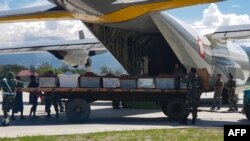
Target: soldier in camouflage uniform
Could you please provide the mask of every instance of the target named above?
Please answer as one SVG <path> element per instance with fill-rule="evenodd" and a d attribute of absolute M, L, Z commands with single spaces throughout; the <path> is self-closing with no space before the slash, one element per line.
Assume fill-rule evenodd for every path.
<path fill-rule="evenodd" d="M 15 93 L 14 95 L 16 85 L 15 76 L 13 72 L 9 72 L 7 75 L 7 80 L 3 80 L 1 81 L 1 85 L 3 93 L 2 109 L 3 111 L 3 119 L 1 125 L 4 126 L 8 126 L 10 124 L 9 115 L 9 111 L 13 108 L 13 104 L 15 97 Z"/>
<path fill-rule="evenodd" d="M 227 111 L 238 111 L 237 102 L 237 97 L 235 93 L 236 83 L 233 79 L 233 76 L 230 72 L 229 75 L 229 79 L 227 83 L 226 84 L 226 88 L 228 91 L 228 98 L 229 110 Z"/>
<path fill-rule="evenodd" d="M 175 64 L 175 67 L 172 74 L 174 75 L 175 79 L 174 83 L 175 87 L 175 89 L 180 89 L 180 81 L 181 77 L 184 77 L 185 75 L 185 74 L 182 68 L 180 68 L 179 64 Z"/>
<path fill-rule="evenodd" d="M 217 110 L 219 110 L 221 106 L 221 101 L 222 103 L 221 98 L 224 85 L 224 83 L 222 79 L 221 78 L 221 74 L 217 74 L 217 80 L 214 86 L 215 86 L 213 101 L 213 106 L 212 104 L 211 110 L 214 110 L 215 108 L 215 106 L 217 106 Z"/>
<path fill-rule="evenodd" d="M 187 87 L 189 91 L 186 96 L 186 100 L 187 110 L 186 116 L 184 118 L 180 123 L 183 124 L 187 124 L 187 118 L 190 113 L 192 113 L 192 124 L 195 124 L 197 116 L 197 111 L 199 104 L 201 92 L 200 86 L 201 82 L 199 77 L 196 74 L 196 69 L 192 67 L 190 72 L 184 80 L 187 84 Z"/>
<path fill-rule="evenodd" d="M 50 110 L 52 103 L 56 112 L 56 118 L 59 118 L 59 112 L 57 95 L 55 93 L 51 92 L 46 92 L 45 94 L 44 92 L 45 106 L 45 110 L 47 113 L 46 119 L 47 118 L 51 118 L 51 110 Z M 43 75 L 45 76 L 55 76 L 53 71 L 48 71 L 48 72 Z M 59 82 L 57 77 L 56 79 L 56 83 L 58 83 L 55 85 L 59 86 Z"/>

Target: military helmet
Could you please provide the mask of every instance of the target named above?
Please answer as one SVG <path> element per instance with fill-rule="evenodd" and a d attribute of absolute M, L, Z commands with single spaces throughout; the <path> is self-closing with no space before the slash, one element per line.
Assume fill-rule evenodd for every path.
<path fill-rule="evenodd" d="M 192 67 L 191 70 L 192 73 L 196 73 L 196 68 Z"/>
<path fill-rule="evenodd" d="M 16 78 L 15 77 L 15 76 L 14 72 L 10 71 L 12 72 L 8 72 L 6 77 L 7 77 L 8 80 Z"/>

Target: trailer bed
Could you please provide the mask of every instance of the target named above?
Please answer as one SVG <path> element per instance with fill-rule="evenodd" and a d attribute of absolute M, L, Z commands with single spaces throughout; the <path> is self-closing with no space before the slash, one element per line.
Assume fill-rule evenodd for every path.
<path fill-rule="evenodd" d="M 83 122 L 87 120 L 89 116 L 91 109 L 89 103 L 99 100 L 114 101 L 129 101 L 154 101 L 160 104 L 162 109 L 163 113 L 172 119 L 177 120 L 181 119 L 186 113 L 185 97 L 188 92 L 187 88 L 178 90 L 174 89 L 144 89 L 140 88 L 132 89 L 110 88 L 63 88 L 59 87 L 51 88 L 44 88 L 38 87 L 40 88 L 18 88 L 17 91 L 22 92 L 36 93 L 45 94 L 58 94 L 62 99 L 66 100 L 66 115 L 69 120 L 73 122 Z"/>

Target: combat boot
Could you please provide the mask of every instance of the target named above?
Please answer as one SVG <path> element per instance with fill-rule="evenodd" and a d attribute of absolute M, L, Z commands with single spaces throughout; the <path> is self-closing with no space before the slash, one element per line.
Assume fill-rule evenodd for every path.
<path fill-rule="evenodd" d="M 5 126 L 9 126 L 10 125 L 10 121 L 9 118 L 6 118 L 5 122 Z"/>
<path fill-rule="evenodd" d="M 185 118 L 179 123 L 182 124 L 188 124 L 187 118 Z"/>
<path fill-rule="evenodd" d="M 193 118 L 192 121 L 191 125 L 192 123 L 194 125 L 196 122 L 196 118 Z"/>
<path fill-rule="evenodd" d="M 1 126 L 4 126 L 5 124 L 5 119 L 4 117 L 1 123 Z"/>
<path fill-rule="evenodd" d="M 59 114 L 60 113 L 56 112 L 56 118 L 59 118 Z"/>
<path fill-rule="evenodd" d="M 1 124 L 3 126 L 9 126 L 10 124 L 10 122 L 8 118 L 4 118 Z"/>
<path fill-rule="evenodd" d="M 238 108 L 235 108 L 234 111 L 237 112 L 238 112 Z"/>
<path fill-rule="evenodd" d="M 48 112 L 47 116 L 44 118 L 51 118 L 50 112 Z"/>

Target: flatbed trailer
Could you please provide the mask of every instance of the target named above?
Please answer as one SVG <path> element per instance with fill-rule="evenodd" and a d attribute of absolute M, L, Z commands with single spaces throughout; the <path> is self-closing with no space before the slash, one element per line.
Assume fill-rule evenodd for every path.
<path fill-rule="evenodd" d="M 186 111 L 185 97 L 188 91 L 185 89 L 175 90 L 177 89 L 144 89 L 140 88 L 132 89 L 110 88 L 59 88 L 21 88 L 17 89 L 17 91 L 33 93 L 45 93 L 60 94 L 61 98 L 66 100 L 65 111 L 68 120 L 72 122 L 83 122 L 88 120 L 91 111 L 90 107 L 90 103 L 98 100 L 111 101 L 154 101 L 160 103 L 163 113 L 170 118 L 174 120 L 180 120 L 185 115 Z"/>

